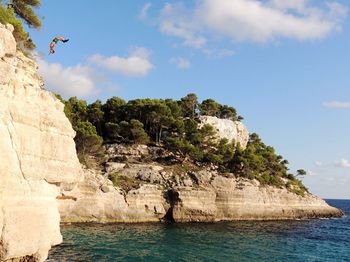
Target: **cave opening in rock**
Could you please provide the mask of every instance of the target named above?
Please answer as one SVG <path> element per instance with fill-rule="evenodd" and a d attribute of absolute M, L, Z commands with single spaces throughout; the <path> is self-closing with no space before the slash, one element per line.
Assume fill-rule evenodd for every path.
<path fill-rule="evenodd" d="M 164 193 L 164 196 L 169 204 L 170 204 L 170 208 L 167 211 L 164 217 L 163 216 L 163 221 L 167 223 L 174 223 L 176 222 L 173 215 L 173 211 L 174 207 L 179 200 L 179 193 L 174 190 L 175 189 L 170 189 Z"/>

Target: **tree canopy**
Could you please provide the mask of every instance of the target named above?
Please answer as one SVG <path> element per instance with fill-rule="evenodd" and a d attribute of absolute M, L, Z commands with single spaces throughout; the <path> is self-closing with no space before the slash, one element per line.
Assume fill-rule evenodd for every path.
<path fill-rule="evenodd" d="M 216 131 L 210 124 L 199 125 L 198 115 L 209 115 L 240 122 L 243 118 L 237 115 L 235 108 L 227 105 L 222 105 L 212 99 L 207 99 L 199 103 L 196 94 L 189 94 L 179 100 L 167 99 L 135 99 L 127 102 L 117 97 L 110 98 L 104 104 L 99 100 L 89 104 L 74 97 L 65 102 L 65 112 L 77 134 L 75 138 L 79 158 L 86 161 L 88 155 L 101 156 L 103 143 L 152 144 L 161 146 L 179 156 L 183 161 L 187 160 L 197 165 L 215 165 L 220 172 L 228 172 L 251 179 L 256 179 L 262 184 L 274 185 L 280 187 L 285 185 L 285 180 L 289 181 L 288 186 L 297 193 L 302 194 L 306 190 L 295 176 L 288 173 L 288 161 L 276 153 L 273 147 L 264 144 L 256 133 L 251 133 L 246 150 L 242 149 L 240 145 L 226 139 L 219 139 Z M 304 175 L 303 170 L 299 169 L 297 175 Z"/>

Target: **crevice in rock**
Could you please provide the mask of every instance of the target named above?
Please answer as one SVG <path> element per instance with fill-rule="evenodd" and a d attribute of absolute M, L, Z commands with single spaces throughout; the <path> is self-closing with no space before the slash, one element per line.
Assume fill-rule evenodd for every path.
<path fill-rule="evenodd" d="M 167 211 L 165 215 L 162 219 L 164 222 L 169 223 L 174 223 L 176 222 L 173 215 L 173 210 L 175 205 L 180 201 L 179 197 L 179 193 L 177 192 L 173 189 L 170 189 L 164 193 L 164 197 L 170 205 L 170 207 Z"/>
<path fill-rule="evenodd" d="M 77 197 L 68 195 L 66 195 L 62 193 L 62 194 L 56 197 L 56 199 L 61 200 L 71 200 L 76 201 L 78 200 Z"/>
<path fill-rule="evenodd" d="M 2 225 L 0 239 L 0 261 L 5 255 L 6 251 L 5 251 L 6 249 L 5 244 L 3 240 L 4 235 L 5 231 L 5 209 L 3 205 L 1 209 L 2 215 Z"/>
<path fill-rule="evenodd" d="M 195 173 L 191 172 L 188 172 L 188 175 L 193 182 L 197 185 L 199 185 L 199 183 L 200 183 L 198 178 Z"/>
<path fill-rule="evenodd" d="M 61 186 L 61 182 L 59 182 L 49 181 L 48 179 L 44 178 L 44 181 L 51 185 L 56 185 L 54 186 L 60 187 Z"/>
<path fill-rule="evenodd" d="M 26 178 L 22 169 L 22 166 L 20 158 L 15 145 L 14 142 L 14 138 L 8 124 L 6 124 L 7 129 L 11 142 L 12 147 L 17 157 L 18 163 L 19 168 L 24 179 L 26 180 Z M 10 122 L 14 130 L 13 119 L 12 115 L 13 114 L 9 113 L 11 120 L 11 122 Z"/>

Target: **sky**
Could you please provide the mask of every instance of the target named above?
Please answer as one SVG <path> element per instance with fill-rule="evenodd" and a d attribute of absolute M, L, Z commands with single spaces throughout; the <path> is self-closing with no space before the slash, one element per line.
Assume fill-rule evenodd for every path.
<path fill-rule="evenodd" d="M 36 12 L 42 19 L 42 28 L 38 30 L 30 29 L 30 35 L 36 44 L 39 69 L 46 82 L 45 88 L 60 94 L 65 98 L 73 96 L 92 102 L 98 99 L 103 101 L 115 95 L 126 100 L 138 98 L 168 98 L 179 99 L 190 93 L 196 93 L 201 101 L 210 97 L 222 104 L 227 104 L 237 109 L 249 131 L 258 133 L 265 143 L 274 147 L 290 164 L 290 170 L 305 169 L 309 174 L 302 180 L 311 192 L 323 198 L 350 199 L 350 117 L 350 33 L 349 0 L 188 0 L 184 1 L 104 0 L 62 0 L 58 1 L 42 0 L 41 7 Z M 67 44 L 57 43 L 54 55 L 48 55 L 50 42 L 56 35 L 71 39 Z"/>

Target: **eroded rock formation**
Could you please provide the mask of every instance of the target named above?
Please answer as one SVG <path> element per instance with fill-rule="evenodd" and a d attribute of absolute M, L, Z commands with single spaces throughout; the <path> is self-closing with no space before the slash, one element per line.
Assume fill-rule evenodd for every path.
<path fill-rule="evenodd" d="M 235 220 L 259 220 L 331 217 L 342 216 L 341 211 L 328 205 L 325 201 L 307 192 L 302 196 L 293 193 L 284 188 L 262 185 L 256 180 L 251 180 L 237 177 L 233 174 L 221 174 L 216 171 L 205 169 L 188 171 L 180 166 L 182 164 L 166 165 L 152 161 L 168 155 L 160 148 L 141 146 L 110 145 L 108 149 L 109 155 L 114 161 L 106 164 L 106 175 L 85 172 L 85 179 L 78 183 L 72 191 L 63 193 L 70 196 L 60 198 L 60 210 L 63 222 L 152 222 L 164 220 L 176 222 L 209 222 Z M 123 159 L 128 163 L 115 162 L 116 159 Z M 112 177 L 116 185 L 106 178 L 108 176 Z"/>
<path fill-rule="evenodd" d="M 0 147 L 0 261 L 29 257 L 33 260 L 43 261 L 46 257 L 51 246 L 58 244 L 62 241 L 59 227 L 60 217 L 56 197 L 59 193 L 59 186 L 61 182 L 74 183 L 79 179 L 80 167 L 76 154 L 73 138 L 75 134 L 63 111 L 63 104 L 50 93 L 42 89 L 43 83 L 37 72 L 37 66 L 33 60 L 28 58 L 16 49 L 16 44 L 12 34 L 13 27 L 0 25 Z"/>
<path fill-rule="evenodd" d="M 210 116 L 200 116 L 201 125 L 202 124 L 209 124 L 211 125 L 217 130 L 219 138 L 225 138 L 229 140 L 229 141 L 233 141 L 240 144 L 242 148 L 246 148 L 249 138 L 249 133 L 247 129 L 243 123 L 239 121 L 234 121 L 227 119 L 220 119 L 216 117 Z"/>

